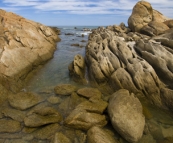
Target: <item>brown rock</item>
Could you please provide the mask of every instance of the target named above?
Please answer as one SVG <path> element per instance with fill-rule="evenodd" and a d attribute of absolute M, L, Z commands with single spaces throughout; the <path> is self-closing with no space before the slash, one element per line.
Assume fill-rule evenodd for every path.
<path fill-rule="evenodd" d="M 61 85 L 57 85 L 54 89 L 55 93 L 59 95 L 68 95 L 73 94 L 71 93 L 77 90 L 77 87 L 70 84 L 59 84 Z"/>
<path fill-rule="evenodd" d="M 145 124 L 145 119 L 142 113 L 142 106 L 140 102 L 134 95 L 129 93 L 127 90 L 123 89 L 121 89 L 113 94 L 110 99 L 109 102 L 108 107 L 108 111 L 110 118 L 112 124 L 115 130 L 124 138 L 128 141 L 131 142 L 137 142 L 142 136 Z"/>
<path fill-rule="evenodd" d="M 72 143 L 69 138 L 64 135 L 63 133 L 59 132 L 58 131 L 55 135 L 53 142 L 54 143 Z"/>
<path fill-rule="evenodd" d="M 59 39 L 59 38 L 55 32 L 50 28 L 38 23 L 25 19 L 24 18 L 13 13 L 4 11 L 5 10 L 0 10 L 0 16 L 1 20 L 0 25 L 1 32 L 0 33 L 0 39 L 1 43 L 0 50 L 0 81 L 2 80 L 5 87 L 15 92 L 18 88 L 23 86 L 22 84 L 23 80 L 31 70 L 35 67 L 51 58 L 55 49 L 56 43 Z"/>
<path fill-rule="evenodd" d="M 166 24 L 169 28 L 173 28 L 173 20 L 168 20 L 163 22 L 165 23 L 163 24 Z"/>
<path fill-rule="evenodd" d="M 158 11 L 153 9 L 153 21 L 158 21 L 156 22 L 162 23 L 166 21 L 167 20 L 169 20 L 169 18 L 168 18 Z"/>
<path fill-rule="evenodd" d="M 84 88 L 82 88 L 77 91 L 77 95 L 78 94 L 84 97 L 89 98 L 93 97 L 100 98 L 102 97 L 102 93 L 96 88 L 92 88 L 86 87 Z"/>
<path fill-rule="evenodd" d="M 41 98 L 42 97 L 33 93 L 25 92 L 19 92 L 21 93 L 13 94 L 8 96 L 8 100 L 11 106 L 17 109 L 21 110 L 25 110 L 39 103 L 45 99 Z"/>
<path fill-rule="evenodd" d="M 88 143 L 119 143 L 118 140 L 117 140 L 107 132 L 103 129 L 99 127 L 95 126 L 91 128 L 90 128 L 87 133 L 87 139 Z"/>
<path fill-rule="evenodd" d="M 8 133 L 13 133 L 18 132 L 22 129 L 21 128 L 20 122 L 12 120 L 8 120 L 2 119 L 0 121 L 0 133 L 5 133 L 3 132 Z"/>
<path fill-rule="evenodd" d="M 139 1 L 134 7 L 131 15 L 128 20 L 128 24 L 130 29 L 134 32 L 139 32 L 142 27 L 146 25 L 151 21 L 152 21 L 153 10 L 151 5 L 149 5 L 151 4 L 145 1 Z"/>

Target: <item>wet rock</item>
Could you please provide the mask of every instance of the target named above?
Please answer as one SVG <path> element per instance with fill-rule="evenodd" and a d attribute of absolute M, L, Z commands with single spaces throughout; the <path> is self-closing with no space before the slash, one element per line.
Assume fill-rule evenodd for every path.
<path fill-rule="evenodd" d="M 9 117 L 14 120 L 21 122 L 23 122 L 25 115 L 25 113 L 19 110 L 8 108 L 4 108 L 2 111 L 2 112 L 5 117 Z"/>
<path fill-rule="evenodd" d="M 65 35 L 72 35 L 73 36 L 75 34 L 71 33 L 65 33 Z"/>
<path fill-rule="evenodd" d="M 71 46 L 80 47 L 80 44 L 76 43 L 77 44 L 71 44 Z"/>
<path fill-rule="evenodd" d="M 21 110 L 25 110 L 43 101 L 44 99 L 40 96 L 33 93 L 27 92 L 19 92 L 21 93 L 13 94 L 8 96 L 8 100 L 11 106 L 17 109 Z"/>
<path fill-rule="evenodd" d="M 137 98 L 134 97 L 134 95 L 129 93 L 130 92 L 124 89 L 121 89 L 112 95 L 109 101 L 108 107 L 108 111 L 110 118 L 112 124 L 115 130 L 124 138 L 128 141 L 131 142 L 137 142 L 142 136 L 144 128 L 145 123 L 145 119 L 142 113 L 142 106 L 140 102 Z"/>
<path fill-rule="evenodd" d="M 27 143 L 29 142 L 21 139 L 7 139 L 7 141 L 6 139 L 4 143 Z"/>
<path fill-rule="evenodd" d="M 102 93 L 96 88 L 92 88 L 86 87 L 84 88 L 80 88 L 82 89 L 77 90 L 77 94 L 87 98 L 95 97 L 99 99 L 100 98 L 102 97 Z"/>
<path fill-rule="evenodd" d="M 8 120 L 2 119 L 0 121 L 0 133 L 12 133 L 19 132 L 21 130 L 21 126 L 20 122 L 12 120 Z"/>
<path fill-rule="evenodd" d="M 62 99 L 56 96 L 50 96 L 47 100 L 49 103 L 53 104 L 57 104 L 61 102 L 62 100 Z"/>
<path fill-rule="evenodd" d="M 45 126 L 40 129 L 39 129 L 33 133 L 35 138 L 43 140 L 48 139 L 58 131 L 56 130 L 59 130 L 61 128 L 60 125 L 56 124 L 52 124 Z"/>
<path fill-rule="evenodd" d="M 73 62 L 68 66 L 70 76 L 72 77 L 74 81 L 80 82 L 84 82 L 84 83 L 86 82 L 85 75 L 85 60 L 82 56 L 78 54 L 79 55 L 75 55 Z"/>
<path fill-rule="evenodd" d="M 152 136 L 149 134 L 147 135 L 143 135 L 139 142 L 137 143 L 156 143 L 156 139 L 155 141 Z"/>
<path fill-rule="evenodd" d="M 95 125 L 100 126 L 105 126 L 107 123 L 105 115 L 99 115 L 101 114 L 87 112 L 86 110 L 81 110 L 77 108 L 78 109 L 73 110 L 71 114 L 65 119 L 64 124 L 67 126 L 72 128 L 84 130 L 88 130 L 90 128 Z"/>
<path fill-rule="evenodd" d="M 72 96 L 70 96 L 62 101 L 58 107 L 58 108 L 61 112 L 61 114 L 62 112 L 64 117 L 65 117 L 69 115 L 76 107 L 76 106 L 85 101 L 86 101 L 86 99 L 77 95 L 74 91 L 71 95 Z"/>
<path fill-rule="evenodd" d="M 173 111 L 173 90 L 165 88 L 162 88 L 161 91 L 161 96 L 162 100 L 167 107 L 171 110 Z"/>
<path fill-rule="evenodd" d="M 57 85 L 54 89 L 55 93 L 58 95 L 69 95 L 73 92 L 77 90 L 77 87 L 73 85 L 69 84 L 59 84 L 61 85 Z"/>
<path fill-rule="evenodd" d="M 119 143 L 115 138 L 108 133 L 109 132 L 103 131 L 105 130 L 99 127 L 95 126 L 91 128 L 90 128 L 87 133 L 87 139 L 88 143 Z"/>
<path fill-rule="evenodd" d="M 62 119 L 62 117 L 59 112 L 57 112 L 54 108 L 50 107 L 44 107 L 44 111 L 43 108 L 38 110 L 32 111 L 32 113 L 28 113 L 26 117 L 24 118 L 24 122 L 26 126 L 31 127 L 37 127 L 48 124 L 53 123 L 57 123 L 61 121 Z"/>
<path fill-rule="evenodd" d="M 64 135 L 63 133 L 59 132 L 58 131 L 55 135 L 53 142 L 54 143 L 72 143 L 69 138 Z"/>

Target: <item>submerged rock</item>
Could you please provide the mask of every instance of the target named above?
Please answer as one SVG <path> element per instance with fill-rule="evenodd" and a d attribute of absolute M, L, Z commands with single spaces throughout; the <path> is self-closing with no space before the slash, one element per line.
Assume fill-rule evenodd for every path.
<path fill-rule="evenodd" d="M 137 142 L 142 137 L 145 124 L 145 119 L 142 113 L 142 106 L 140 102 L 134 95 L 129 93 L 130 92 L 124 89 L 121 89 L 113 94 L 111 97 L 109 101 L 108 107 L 108 111 L 110 118 L 112 124 L 115 130 L 124 138 L 128 141 L 131 142 Z"/>
<path fill-rule="evenodd" d="M 43 109 L 33 110 L 30 114 L 30 111 L 24 119 L 24 122 L 25 126 L 32 127 L 37 127 L 52 123 L 58 123 L 62 121 L 62 117 L 59 112 L 57 112 L 54 108 L 50 107 L 44 107 L 44 111 Z"/>
<path fill-rule="evenodd" d="M 21 126 L 20 122 L 12 120 L 8 120 L 2 119 L 0 121 L 0 133 L 12 133 L 19 132 L 21 130 Z"/>
<path fill-rule="evenodd" d="M 11 106 L 17 109 L 21 110 L 25 110 L 43 101 L 44 99 L 40 96 L 33 93 L 27 92 L 19 92 L 21 93 L 13 94 L 12 94 L 8 96 L 8 100 Z"/>
<path fill-rule="evenodd" d="M 88 143 L 119 143 L 118 140 L 117 140 L 107 132 L 103 129 L 99 127 L 95 126 L 91 128 L 90 128 L 87 133 L 87 139 Z"/>
<path fill-rule="evenodd" d="M 73 94 L 71 93 L 77 90 L 77 87 L 73 85 L 69 84 L 59 84 L 61 85 L 57 85 L 54 89 L 55 93 L 59 95 L 68 95 Z"/>

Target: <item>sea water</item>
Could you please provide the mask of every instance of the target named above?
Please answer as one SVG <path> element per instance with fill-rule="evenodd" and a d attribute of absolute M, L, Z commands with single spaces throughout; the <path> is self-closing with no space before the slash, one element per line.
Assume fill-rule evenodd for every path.
<path fill-rule="evenodd" d="M 38 92 L 57 85 L 60 84 L 64 84 L 68 83 L 73 84 L 77 84 L 70 79 L 69 75 L 68 66 L 73 60 L 75 55 L 79 54 L 83 56 L 85 55 L 85 47 L 87 43 L 88 39 L 88 35 L 90 34 L 92 29 L 97 28 L 97 26 L 59 26 L 57 27 L 61 30 L 61 34 L 59 36 L 61 39 L 61 41 L 57 43 L 57 48 L 52 59 L 51 59 L 39 70 L 32 77 L 26 85 L 25 90 L 27 91 Z M 73 44 L 78 44 L 82 47 L 70 46 Z M 88 29 L 87 30 L 87 31 L 84 30 Z M 70 35 L 67 34 L 71 33 L 70 34 Z"/>

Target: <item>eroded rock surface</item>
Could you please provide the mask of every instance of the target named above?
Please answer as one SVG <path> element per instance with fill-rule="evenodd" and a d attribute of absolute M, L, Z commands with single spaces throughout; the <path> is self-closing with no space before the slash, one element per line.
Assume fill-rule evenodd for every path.
<path fill-rule="evenodd" d="M 0 82 L 7 88 L 13 91 L 17 91 L 18 88 L 23 86 L 22 81 L 32 69 L 43 63 L 52 57 L 54 50 L 55 52 L 56 42 L 60 40 L 57 34 L 54 30 L 39 23 L 34 22 L 26 19 L 13 13 L 4 11 L 5 10 L 0 10 L 0 26 L 0 44 L 1 42 L 0 51 Z"/>

